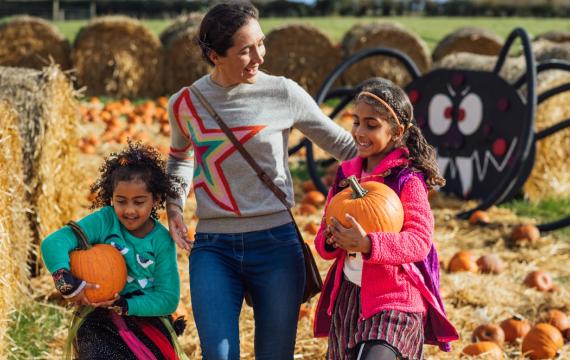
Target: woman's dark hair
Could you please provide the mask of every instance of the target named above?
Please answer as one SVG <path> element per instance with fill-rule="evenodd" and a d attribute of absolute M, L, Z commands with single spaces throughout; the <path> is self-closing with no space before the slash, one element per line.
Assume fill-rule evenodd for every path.
<path fill-rule="evenodd" d="M 394 119 L 393 116 L 387 116 L 394 130 L 398 125 L 397 121 L 404 126 L 405 130 L 401 140 L 400 146 L 405 146 L 409 150 L 412 167 L 424 173 L 428 188 L 432 188 L 445 185 L 445 179 L 440 176 L 436 160 L 436 150 L 426 140 L 416 123 L 413 117 L 413 107 L 407 95 L 404 90 L 390 81 L 382 78 L 372 78 L 362 83 L 362 91 L 370 92 L 379 97 L 391 106 L 399 119 Z M 382 113 L 390 114 L 379 102 L 368 96 L 362 96 L 357 99 L 375 107 Z"/>
<path fill-rule="evenodd" d="M 232 38 L 235 33 L 251 19 L 258 19 L 258 11 L 249 1 L 231 1 L 215 5 L 210 9 L 201 21 L 199 32 L 198 43 L 202 51 L 202 56 L 210 65 L 214 65 L 209 56 L 210 52 L 214 51 L 221 56 L 225 56 L 228 49 L 233 46 Z"/>
<path fill-rule="evenodd" d="M 95 209 L 101 207 L 110 205 L 114 190 L 119 181 L 123 181 L 142 180 L 146 185 L 147 189 L 153 196 L 155 204 L 152 209 L 150 216 L 158 220 L 157 211 L 164 208 L 167 197 L 177 198 L 183 182 L 180 179 L 168 174 L 166 170 L 166 163 L 161 157 L 160 153 L 153 147 L 137 142 L 133 142 L 129 141 L 127 148 L 118 153 L 113 153 L 106 157 L 103 164 L 100 168 L 100 176 L 95 183 L 91 185 L 90 192 L 96 196 L 92 202 L 91 209 Z"/>

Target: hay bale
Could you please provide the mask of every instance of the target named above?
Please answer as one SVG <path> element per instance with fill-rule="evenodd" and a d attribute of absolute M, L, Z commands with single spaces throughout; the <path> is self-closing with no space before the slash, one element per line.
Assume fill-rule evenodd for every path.
<path fill-rule="evenodd" d="M 77 71 L 78 84 L 87 87 L 87 92 L 92 95 L 109 95 L 117 97 L 153 97 L 162 94 L 162 71 L 163 63 L 161 45 L 157 36 L 136 19 L 120 16 L 109 16 L 95 19 L 82 28 L 76 38 L 71 55 L 71 59 L 73 66 Z"/>
<path fill-rule="evenodd" d="M 29 69 L 0 67 L 0 100 L 7 100 L 19 114 L 19 130 L 22 141 L 22 156 L 26 189 L 26 205 L 29 209 L 28 216 L 31 224 L 34 243 L 38 245 L 40 240 L 72 219 L 77 212 L 79 199 L 83 197 L 78 195 L 79 189 L 84 182 L 82 173 L 77 164 L 79 138 L 77 134 L 77 124 L 79 120 L 79 109 L 71 83 L 57 66 L 50 66 L 41 71 Z"/>
<path fill-rule="evenodd" d="M 534 202 L 540 201 L 547 193 L 550 198 L 570 197 L 570 165 L 568 161 L 570 157 L 570 128 L 567 128 L 537 142 L 537 150 L 535 163 L 532 172 L 523 187 L 525 197 Z M 545 101 L 538 106 L 535 121 L 535 129 L 538 131 L 570 118 L 570 92 L 566 91 Z M 547 90 L 566 83 L 570 83 L 570 73 L 559 71 L 549 71 L 549 76 L 544 76 L 538 86 L 538 94 Z"/>
<path fill-rule="evenodd" d="M 415 63 L 421 73 L 427 72 L 431 67 L 431 60 L 428 47 L 422 39 L 415 34 L 406 30 L 402 25 L 395 23 L 384 23 L 374 22 L 366 24 L 357 24 L 346 33 L 342 41 L 343 55 L 347 57 L 361 50 L 368 48 L 383 47 L 397 49 L 408 55 Z M 411 79 L 409 73 L 398 60 L 381 56 L 376 56 L 353 65 L 346 71 L 342 81 L 346 84 L 355 85 L 372 76 L 381 76 L 389 79 L 402 86 L 408 83 Z"/>
<path fill-rule="evenodd" d="M 164 45 L 164 84 L 166 93 L 174 93 L 184 86 L 188 86 L 203 75 L 209 73 L 210 67 L 202 57 L 202 53 L 197 41 L 199 30 L 197 26 L 190 26 L 181 29 L 177 32 L 164 37 L 168 41 Z"/>
<path fill-rule="evenodd" d="M 481 71 L 492 71 L 497 61 L 497 56 L 483 55 L 462 52 L 449 54 L 435 63 L 434 64 L 434 69 L 442 68 Z M 503 65 L 499 74 L 502 77 L 508 82 L 512 83 L 518 79 L 524 72 L 526 68 L 523 57 L 508 57 Z"/>
<path fill-rule="evenodd" d="M 198 12 L 193 12 L 186 15 L 180 16 L 175 19 L 173 23 L 163 30 L 159 37 L 162 45 L 165 46 L 170 42 L 172 36 L 179 32 L 189 28 L 199 26 L 203 17 L 203 14 Z"/>
<path fill-rule="evenodd" d="M 0 358 L 8 358 L 6 333 L 11 323 L 12 312 L 21 304 L 23 297 L 28 291 L 29 279 L 26 264 L 28 250 L 31 243 L 29 227 L 25 226 L 27 219 L 25 211 L 23 164 L 21 139 L 19 135 L 18 126 L 19 121 L 16 113 L 7 102 L 0 101 L 0 164 L 4 170 L 0 174 L 0 227 L 0 252 L 3 256 L 0 265 Z"/>
<path fill-rule="evenodd" d="M 541 62 L 554 59 L 558 59 L 563 60 L 570 61 L 570 42 L 566 43 L 556 43 L 551 41 L 545 40 L 539 40 L 534 42 L 533 43 L 533 52 L 537 61 L 537 62 Z"/>
<path fill-rule="evenodd" d="M 277 28 L 270 32 L 266 39 L 266 46 L 267 52 L 263 66 L 264 70 L 273 75 L 283 75 L 296 81 L 312 95 L 316 94 L 326 77 L 340 61 L 341 56 L 339 47 L 333 44 L 329 37 L 316 27 L 304 24 L 292 24 Z"/>
<path fill-rule="evenodd" d="M 550 31 L 539 35 L 535 37 L 535 40 L 545 40 L 557 43 L 561 43 L 570 42 L 570 31 Z"/>
<path fill-rule="evenodd" d="M 432 54 L 433 61 L 437 61 L 452 53 L 465 52 L 486 55 L 498 55 L 503 44 L 503 40 L 496 34 L 488 30 L 477 27 L 462 27 L 445 36 L 438 44 Z"/>
<path fill-rule="evenodd" d="M 38 69 L 48 65 L 53 61 L 64 69 L 70 68 L 70 46 L 69 42 L 60 32 L 57 28 L 48 22 L 39 18 L 27 16 L 18 16 L 0 24 L 0 66 L 8 66 Z"/>

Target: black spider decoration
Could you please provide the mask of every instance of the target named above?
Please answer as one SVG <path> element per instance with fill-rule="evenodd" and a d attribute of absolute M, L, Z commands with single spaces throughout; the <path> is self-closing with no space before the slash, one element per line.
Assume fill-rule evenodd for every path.
<path fill-rule="evenodd" d="M 449 69 L 437 69 L 422 75 L 409 57 L 394 49 L 379 48 L 363 50 L 344 61 L 326 79 L 316 97 L 316 101 L 320 104 L 331 98 L 339 98 L 340 102 L 329 116 L 334 117 L 349 103 L 360 90 L 360 86 L 330 90 L 332 85 L 345 70 L 355 63 L 369 57 L 381 55 L 393 57 L 399 60 L 411 74 L 412 80 L 405 88 L 414 106 L 414 116 L 426 139 L 437 148 L 439 169 L 448 182 L 441 190 L 465 199 L 481 199 L 479 206 L 457 215 L 464 219 L 474 212 L 508 200 L 517 194 L 532 171 L 536 152 L 536 141 L 570 126 L 570 118 L 537 133 L 533 129 L 537 104 L 570 88 L 569 82 L 536 96 L 536 77 L 538 72 L 551 69 L 570 70 L 570 62 L 552 60 L 536 65 L 528 35 L 524 29 L 518 27 L 508 36 L 492 72 Z M 517 37 L 522 41 L 527 72 L 511 85 L 498 75 L 512 44 Z M 309 173 L 319 190 L 326 194 L 326 188 L 319 177 L 313 155 L 312 143 L 305 139 L 289 150 L 290 155 L 305 146 Z M 558 221 L 537 226 L 542 232 L 570 225 L 570 216 Z M 524 96 L 518 91 L 525 82 L 527 91 Z"/>

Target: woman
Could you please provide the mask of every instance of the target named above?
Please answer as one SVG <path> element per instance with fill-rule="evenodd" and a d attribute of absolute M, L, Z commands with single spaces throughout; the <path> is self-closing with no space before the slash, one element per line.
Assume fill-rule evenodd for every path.
<path fill-rule="evenodd" d="M 293 359 L 298 314 L 304 287 L 305 277 L 302 249 L 289 213 L 271 190 L 264 185 L 189 88 L 183 88 L 170 99 L 169 107 L 172 130 L 169 166 L 171 173 L 182 177 L 194 186 L 199 220 L 194 245 L 187 239 L 182 213 L 185 198 L 171 199 L 168 208 L 169 229 L 174 239 L 182 248 L 190 249 L 190 276 L 192 307 L 200 339 L 204 359 L 239 359 L 239 315 L 246 290 L 251 296 L 255 319 L 255 351 L 257 359 Z M 233 2 L 214 6 L 205 16 L 200 26 L 199 41 L 204 57 L 214 68 L 213 72 L 197 80 L 194 84 L 204 96 L 255 160 L 285 193 L 290 207 L 294 204 L 291 174 L 288 168 L 287 146 L 290 129 L 294 127 L 338 159 L 349 159 L 356 155 L 356 149 L 350 134 L 324 116 L 311 97 L 294 82 L 283 77 L 271 76 L 259 71 L 265 54 L 264 35 L 257 20 L 257 10 L 249 3 Z"/>

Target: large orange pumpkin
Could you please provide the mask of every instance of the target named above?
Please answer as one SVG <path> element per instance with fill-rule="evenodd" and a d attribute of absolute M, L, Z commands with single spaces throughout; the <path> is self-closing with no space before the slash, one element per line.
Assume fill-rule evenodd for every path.
<path fill-rule="evenodd" d="M 528 356 L 532 359 L 553 359 L 556 355 L 559 349 L 563 347 L 564 341 L 561 332 L 552 325 L 544 323 L 539 323 L 529 331 L 522 341 L 522 351 L 525 356 Z"/>
<path fill-rule="evenodd" d="M 126 283 L 127 275 L 127 271 L 126 264 L 122 255 L 116 248 L 108 244 L 97 244 L 92 246 L 83 232 L 74 222 L 69 224 L 79 239 L 80 249 L 70 252 L 70 268 L 72 275 L 89 283 L 100 285 L 98 289 L 89 288 L 85 290 L 85 295 L 90 302 L 96 303 L 110 300 L 123 289 Z"/>
<path fill-rule="evenodd" d="M 349 228 L 353 225 L 346 219 L 346 213 L 354 217 L 367 233 L 374 232 L 391 232 L 395 233 L 400 232 L 403 225 L 404 214 L 402 205 L 399 198 L 395 192 L 385 184 L 374 182 L 366 182 L 361 185 L 353 175 L 346 179 L 350 187 L 337 194 L 332 198 L 326 212 L 326 217 L 327 223 L 330 223 L 330 218 L 335 217 L 344 227 Z"/>
<path fill-rule="evenodd" d="M 462 350 L 461 357 L 468 356 L 477 356 L 484 355 L 485 359 L 502 360 L 503 358 L 503 352 L 499 345 L 493 342 L 489 341 L 483 341 L 468 345 Z"/>
<path fill-rule="evenodd" d="M 518 338 L 522 338 L 530 331 L 531 327 L 529 321 L 519 316 L 516 315 L 511 318 L 502 321 L 500 325 L 503 330 L 505 334 L 505 342 L 515 342 Z"/>

